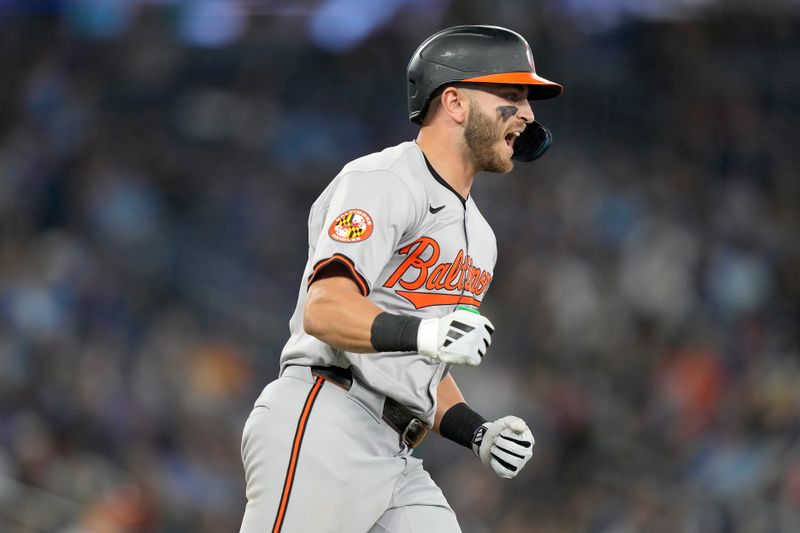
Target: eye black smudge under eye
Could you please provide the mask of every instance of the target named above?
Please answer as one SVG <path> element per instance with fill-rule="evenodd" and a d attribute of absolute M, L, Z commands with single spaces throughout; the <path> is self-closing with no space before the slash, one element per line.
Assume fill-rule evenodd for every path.
<path fill-rule="evenodd" d="M 497 110 L 503 120 L 506 121 L 518 113 L 518 106 L 497 106 Z"/>

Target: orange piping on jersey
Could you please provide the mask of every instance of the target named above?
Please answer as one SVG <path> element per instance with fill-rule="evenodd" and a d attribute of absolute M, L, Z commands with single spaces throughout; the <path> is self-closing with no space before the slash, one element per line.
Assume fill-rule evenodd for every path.
<path fill-rule="evenodd" d="M 311 389 L 306 400 L 299 419 L 294 439 L 288 467 L 281 498 L 272 531 L 272 533 L 279 533 L 282 528 L 294 479 L 296 469 L 300 450 L 311 410 L 324 381 L 323 377 L 318 377 Z"/>
<path fill-rule="evenodd" d="M 367 296 L 369 293 L 369 288 L 363 276 L 357 271 L 353 262 L 350 258 L 341 254 L 335 254 L 329 258 L 319 261 L 314 267 L 312 273 L 308 279 L 308 286 L 312 283 L 322 269 L 334 262 L 338 262 L 344 265 L 350 272 L 353 279 L 358 285 L 363 296 Z"/>
<path fill-rule="evenodd" d="M 481 307 L 481 301 L 468 296 L 462 296 L 457 294 L 435 293 L 430 293 L 403 291 L 396 291 L 397 294 L 407 299 L 417 309 L 441 305 L 455 305 L 460 304 L 473 306 L 477 308 Z"/>

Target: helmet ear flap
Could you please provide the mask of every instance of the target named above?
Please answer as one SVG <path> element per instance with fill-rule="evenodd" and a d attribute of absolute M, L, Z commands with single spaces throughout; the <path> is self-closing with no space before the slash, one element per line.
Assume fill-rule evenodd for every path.
<path fill-rule="evenodd" d="M 535 121 L 529 124 L 514 143 L 514 151 L 512 159 L 522 162 L 530 162 L 535 160 L 542 156 L 547 150 L 552 142 L 552 134 L 546 127 Z"/>

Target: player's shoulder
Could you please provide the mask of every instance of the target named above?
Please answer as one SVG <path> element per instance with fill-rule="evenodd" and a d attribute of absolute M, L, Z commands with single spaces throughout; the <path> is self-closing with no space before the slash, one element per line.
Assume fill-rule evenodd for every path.
<path fill-rule="evenodd" d="M 327 208 L 335 194 L 340 190 L 358 191 L 362 194 L 374 194 L 379 196 L 387 192 L 391 193 L 393 199 L 398 200 L 402 198 L 411 203 L 422 205 L 424 201 L 424 194 L 413 184 L 413 162 L 409 162 L 414 156 L 415 149 L 420 155 L 421 153 L 415 142 L 409 141 L 352 160 L 343 167 L 319 196 L 312 207 L 312 212 Z"/>
<path fill-rule="evenodd" d="M 358 158 L 346 164 L 339 175 L 355 173 L 364 174 L 371 174 L 377 179 L 397 179 L 411 185 L 417 174 L 415 168 L 419 165 L 420 151 L 415 142 L 407 141 Z"/>

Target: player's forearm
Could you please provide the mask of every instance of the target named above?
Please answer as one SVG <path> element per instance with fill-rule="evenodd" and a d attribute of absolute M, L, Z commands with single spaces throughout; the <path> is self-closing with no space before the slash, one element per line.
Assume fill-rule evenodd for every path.
<path fill-rule="evenodd" d="M 433 430 L 438 433 L 443 415 L 452 407 L 460 403 L 466 402 L 452 375 L 448 374 L 440 383 L 437 389 L 437 406 L 435 414 Z"/>
<path fill-rule="evenodd" d="M 363 353 L 375 351 L 371 342 L 371 328 L 375 317 L 383 311 L 366 297 L 362 296 L 351 279 L 338 276 L 315 281 L 309 288 L 304 311 L 304 328 L 307 333 L 330 345 L 347 351 Z"/>
<path fill-rule="evenodd" d="M 458 310 L 444 317 L 424 319 L 385 312 L 363 295 L 359 287 L 342 266 L 335 263 L 318 274 L 309 287 L 305 303 L 303 327 L 306 333 L 336 348 L 357 353 L 386 352 L 414 352 L 448 364 L 462 364 L 477 366 L 489 346 L 494 328 L 488 319 L 465 310 Z"/>

